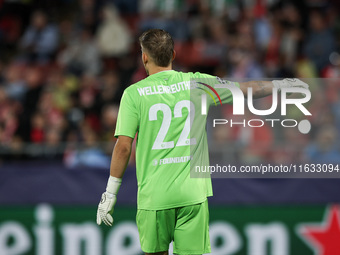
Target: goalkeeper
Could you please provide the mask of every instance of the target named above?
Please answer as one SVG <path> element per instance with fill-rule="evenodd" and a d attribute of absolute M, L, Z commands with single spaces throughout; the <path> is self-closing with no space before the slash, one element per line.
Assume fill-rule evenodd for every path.
<path fill-rule="evenodd" d="M 198 73 L 186 73 L 172 70 L 172 62 L 175 58 L 174 43 L 169 33 L 159 29 L 152 29 L 143 33 L 139 39 L 142 52 L 142 60 L 148 77 L 130 86 L 125 90 L 121 100 L 115 135 L 118 139 L 113 151 L 109 177 L 106 189 L 99 204 L 97 214 L 97 223 L 112 226 L 113 222 L 112 214 L 124 172 L 128 163 L 134 138 L 137 133 L 136 150 L 136 172 L 138 185 L 137 208 L 136 220 L 142 249 L 146 254 L 168 254 L 169 245 L 173 240 L 174 254 L 202 254 L 211 252 L 209 236 L 209 215 L 207 197 L 212 196 L 211 178 L 190 178 L 190 164 L 201 165 L 207 165 L 209 161 L 206 128 L 206 115 L 201 114 L 200 97 L 197 91 L 202 94 L 202 90 L 189 89 L 184 85 L 194 79 L 205 79 L 211 83 L 209 87 L 221 82 L 220 78 L 209 75 Z M 261 98 L 272 94 L 273 87 L 279 89 L 288 87 L 297 87 L 308 88 L 307 84 L 297 79 L 286 79 L 281 81 L 259 81 L 240 83 L 233 83 L 247 95 L 247 87 L 251 87 L 255 98 Z M 208 106 L 219 100 L 223 103 L 232 103 L 232 93 L 226 88 L 215 88 L 215 98 L 209 98 Z"/>

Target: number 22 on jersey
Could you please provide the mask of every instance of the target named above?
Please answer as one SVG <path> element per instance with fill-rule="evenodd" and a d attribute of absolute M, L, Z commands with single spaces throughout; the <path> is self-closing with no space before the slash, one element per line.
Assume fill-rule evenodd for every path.
<path fill-rule="evenodd" d="M 153 145 L 152 149 L 154 150 L 174 148 L 176 142 L 172 141 L 165 142 L 164 140 L 169 130 L 172 119 L 172 113 L 170 107 L 166 104 L 162 103 L 158 103 L 151 106 L 149 110 L 149 121 L 157 121 L 157 115 L 158 111 L 161 111 L 163 115 L 163 119 L 159 130 Z M 194 120 L 195 112 L 195 107 L 193 103 L 189 100 L 184 100 L 177 102 L 174 108 L 174 118 L 184 118 L 182 111 L 183 108 L 188 108 L 188 113 L 182 131 L 176 144 L 176 146 L 187 146 L 196 144 L 196 138 L 188 138 Z"/>

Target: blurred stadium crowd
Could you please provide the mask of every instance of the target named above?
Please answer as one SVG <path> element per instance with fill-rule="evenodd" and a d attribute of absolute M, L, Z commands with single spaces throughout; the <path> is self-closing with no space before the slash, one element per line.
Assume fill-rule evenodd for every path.
<path fill-rule="evenodd" d="M 128 85 L 147 77 L 140 59 L 141 53 L 137 38 L 147 28 L 162 28 L 171 33 L 175 40 L 176 57 L 174 69 L 184 71 L 200 71 L 233 80 L 291 77 L 314 78 L 310 83 L 313 99 L 308 107 L 311 112 L 312 131 L 307 135 L 302 135 L 294 129 L 273 129 L 268 125 L 258 128 L 232 128 L 220 127 L 210 136 L 214 144 L 211 149 L 221 152 L 232 161 L 250 162 L 268 161 L 278 163 L 306 160 L 318 162 L 340 162 L 338 137 L 340 128 L 340 54 L 340 2 L 320 0 L 290 1 L 268 0 L 163 0 L 122 0 L 100 1 L 89 0 L 39 1 L 11 1 L 1 0 L 0 5 L 0 157 L 3 161 L 40 159 L 61 160 L 69 167 L 82 165 L 108 167 L 114 141 L 113 135 L 121 94 Z M 265 99 L 258 104 L 268 108 L 271 99 Z M 230 108 L 224 107 L 221 112 L 230 119 Z M 293 111 L 289 114 L 296 119 L 303 117 Z"/>

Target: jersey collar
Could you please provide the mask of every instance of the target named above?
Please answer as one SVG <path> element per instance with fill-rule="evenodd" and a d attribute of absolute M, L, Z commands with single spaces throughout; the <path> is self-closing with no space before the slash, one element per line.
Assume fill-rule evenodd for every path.
<path fill-rule="evenodd" d="M 163 71 L 162 71 L 155 73 L 149 76 L 154 76 L 159 74 L 167 72 L 171 72 L 175 70 L 165 70 Z"/>

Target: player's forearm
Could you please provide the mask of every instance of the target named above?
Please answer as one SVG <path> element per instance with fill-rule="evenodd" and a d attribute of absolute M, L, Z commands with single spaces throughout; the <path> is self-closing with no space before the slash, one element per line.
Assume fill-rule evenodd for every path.
<path fill-rule="evenodd" d="M 251 81 L 247 82 L 242 82 L 240 83 L 240 87 L 244 94 L 244 95 L 248 95 L 248 89 L 249 87 L 252 88 L 253 98 L 258 98 L 265 97 L 272 94 L 272 90 L 274 86 L 272 82 L 273 81 Z"/>
<path fill-rule="evenodd" d="M 112 154 L 112 156 L 110 168 L 110 175 L 117 178 L 122 178 L 126 169 L 131 153 L 131 145 L 125 143 L 121 143 L 119 139 L 118 139 Z"/>
<path fill-rule="evenodd" d="M 117 195 L 121 185 L 123 176 L 130 157 L 131 152 L 131 148 L 133 139 L 129 137 L 125 136 L 119 136 L 112 154 L 112 157 L 110 169 L 110 176 L 108 180 L 106 190 L 103 194 L 100 202 L 98 206 L 97 215 L 97 224 L 100 225 L 103 221 L 107 226 L 112 226 L 113 222 L 112 214 L 114 206 L 117 200 Z"/>

